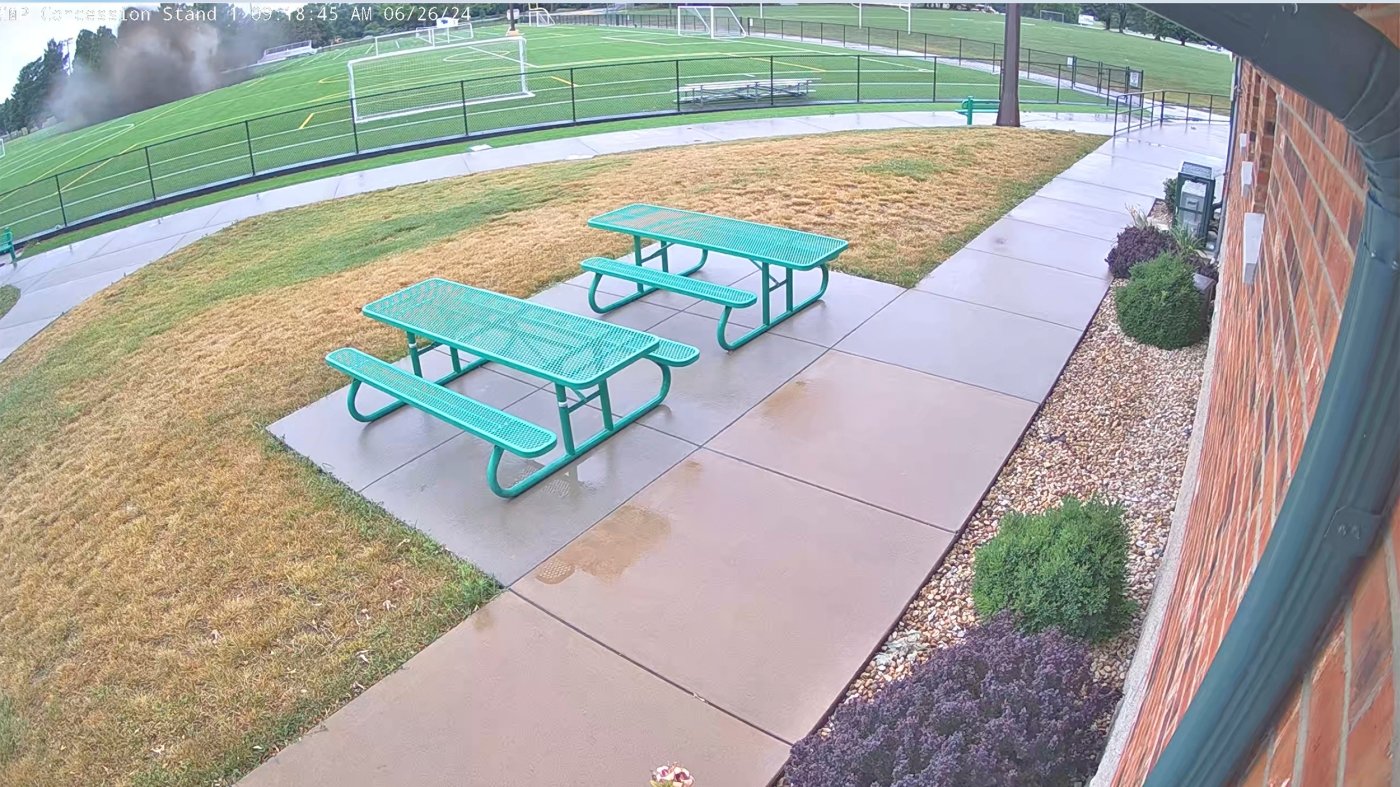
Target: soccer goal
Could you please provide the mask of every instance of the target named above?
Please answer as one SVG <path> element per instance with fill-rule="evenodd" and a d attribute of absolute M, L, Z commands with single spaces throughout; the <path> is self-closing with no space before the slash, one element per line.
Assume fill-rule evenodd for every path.
<path fill-rule="evenodd" d="M 1064 13 L 1050 10 L 1041 10 L 1039 15 L 1042 20 L 1061 23 L 1064 23 L 1065 19 Z"/>
<path fill-rule="evenodd" d="M 428 27 L 377 36 L 373 38 L 373 56 L 380 56 L 402 51 L 454 44 L 474 40 L 474 31 L 470 20 L 463 19 L 454 25 Z"/>
<path fill-rule="evenodd" d="M 546 9 L 539 7 L 529 7 L 527 11 L 526 23 L 533 26 L 551 26 L 555 24 L 552 16 Z"/>
<path fill-rule="evenodd" d="M 858 13 L 857 16 L 858 27 L 864 27 L 863 20 L 863 9 L 867 5 L 893 7 L 906 13 L 906 32 L 912 33 L 912 3 L 886 2 L 876 2 L 859 2 L 849 4 L 856 8 Z"/>
<path fill-rule="evenodd" d="M 524 37 L 503 37 L 449 44 L 440 42 L 433 46 L 407 49 L 350 60 L 347 65 L 353 119 L 358 123 L 408 116 L 461 106 L 532 97 L 526 75 L 525 42 Z"/>
<path fill-rule="evenodd" d="M 3 158 L 5 155 L 5 141 L 3 136 L 0 136 L 0 158 Z"/>
<path fill-rule="evenodd" d="M 702 36 L 714 39 L 746 37 L 747 33 L 740 21 L 731 8 L 723 6 L 686 5 L 677 7 L 677 34 L 683 36 Z"/>

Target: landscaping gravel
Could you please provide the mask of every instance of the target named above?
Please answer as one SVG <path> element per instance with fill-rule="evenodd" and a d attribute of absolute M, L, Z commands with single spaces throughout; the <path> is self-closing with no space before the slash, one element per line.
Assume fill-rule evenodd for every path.
<path fill-rule="evenodd" d="M 1111 293 L 1100 309 L 1049 398 L 939 568 L 919 593 L 882 647 L 855 682 L 847 698 L 873 695 L 884 683 L 903 676 L 933 650 L 957 642 L 977 620 L 971 590 L 974 551 L 995 535 L 1000 518 L 1012 509 L 1040 513 L 1066 496 L 1096 497 L 1122 505 L 1129 530 L 1129 596 L 1138 604 L 1133 623 L 1124 634 L 1095 648 L 1096 675 L 1114 687 L 1123 683 L 1157 574 L 1186 460 L 1195 408 L 1202 378 L 1207 343 L 1170 352 L 1138 344 L 1124 336 L 1116 324 Z"/>

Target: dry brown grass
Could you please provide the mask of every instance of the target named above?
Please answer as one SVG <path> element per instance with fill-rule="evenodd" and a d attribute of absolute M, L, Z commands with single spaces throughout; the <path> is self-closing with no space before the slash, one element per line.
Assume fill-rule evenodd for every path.
<path fill-rule="evenodd" d="M 959 130 L 867 133 L 672 150 L 476 176 L 361 196 L 249 220 L 178 252 L 81 305 L 0 366 L 0 673 L 0 784 L 204 783 L 231 779 L 453 625 L 492 592 L 485 578 L 273 444 L 263 430 L 268 423 L 342 384 L 321 357 L 342 344 L 393 356 L 401 338 L 358 315 L 363 302 L 428 276 L 442 276 L 523 296 L 572 273 L 583 256 L 624 252 L 626 241 L 585 228 L 586 217 L 629 201 L 647 200 L 813 230 L 852 241 L 840 267 L 904 284 L 918 277 L 1032 184 L 1044 181 L 1099 141 L 1045 131 Z"/>

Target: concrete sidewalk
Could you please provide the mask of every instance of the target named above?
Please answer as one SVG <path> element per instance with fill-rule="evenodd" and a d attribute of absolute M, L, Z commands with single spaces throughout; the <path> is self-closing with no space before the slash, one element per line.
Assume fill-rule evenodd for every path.
<path fill-rule="evenodd" d="M 856 113 L 715 122 L 632 131 L 611 132 L 455 154 L 336 176 L 228 200 L 127 227 L 40 254 L 22 257 L 18 265 L 0 265 L 0 285 L 11 284 L 21 289 L 20 303 L 0 320 L 0 362 L 62 314 L 119 279 L 172 252 L 241 219 L 283 209 L 386 188 L 538 163 L 589 158 L 597 155 L 685 145 L 865 129 L 870 130 L 965 125 L 965 120 L 954 112 L 863 112 Z M 1087 114 L 1028 113 L 1022 114 L 1025 126 L 1110 134 L 1113 119 Z M 977 117 L 978 125 L 990 123 L 990 117 Z"/>
<path fill-rule="evenodd" d="M 1002 218 L 910 290 L 836 273 L 825 300 L 732 354 L 714 346 L 715 315 L 704 303 L 654 294 L 608 318 L 702 348 L 701 361 L 678 371 L 668 403 L 515 502 L 493 498 L 482 481 L 483 444 L 407 409 L 368 428 L 349 419 L 341 391 L 270 426 L 290 447 L 509 586 L 506 592 L 243 780 L 246 785 L 530 784 L 559 782 L 604 787 L 644 784 L 651 767 L 677 760 L 705 785 L 760 787 L 777 775 L 792 744 L 818 726 L 954 540 L 1059 376 L 1109 285 L 1104 258 L 1130 207 L 1147 208 L 1183 158 L 1221 165 L 1229 128 L 1219 125 L 1157 128 L 1110 140 Z M 553 399 L 530 379 L 484 367 L 451 384 L 457 389 L 543 425 L 553 417 Z M 703 278 L 757 289 L 750 265 L 714 255 Z M 551 306 L 587 313 L 582 278 L 536 295 Z M 621 410 L 655 382 L 620 376 L 614 395 Z"/>

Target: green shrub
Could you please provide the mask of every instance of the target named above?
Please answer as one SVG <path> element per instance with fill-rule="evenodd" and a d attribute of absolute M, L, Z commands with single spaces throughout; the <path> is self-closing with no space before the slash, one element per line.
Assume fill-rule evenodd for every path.
<path fill-rule="evenodd" d="M 974 605 L 981 616 L 989 617 L 1008 609 L 1026 631 L 1036 632 L 1053 626 L 1068 634 L 1091 641 L 1101 641 L 1118 634 L 1130 620 L 1133 604 L 1126 596 L 1127 533 L 1120 508 L 1093 501 L 1085 502 L 1067 496 L 1059 507 L 1035 516 L 1013 512 L 1002 518 L 998 534 L 975 552 L 973 588 Z"/>
<path fill-rule="evenodd" d="M 1163 255 L 1153 260 L 1136 265 L 1131 270 L 1130 281 L 1116 292 L 1115 301 L 1118 324 L 1126 335 L 1142 343 L 1165 349 L 1176 349 L 1194 344 L 1206 334 L 1208 326 L 1206 299 L 1194 286 L 1192 266 L 1173 256 Z"/>
<path fill-rule="evenodd" d="M 1178 196 L 1177 189 L 1177 178 L 1174 176 L 1168 178 L 1163 181 L 1163 197 L 1169 215 L 1175 216 L 1175 204 Z"/>

